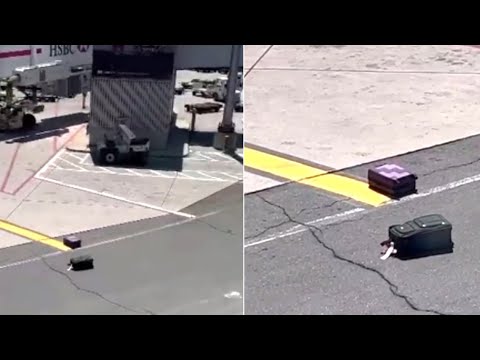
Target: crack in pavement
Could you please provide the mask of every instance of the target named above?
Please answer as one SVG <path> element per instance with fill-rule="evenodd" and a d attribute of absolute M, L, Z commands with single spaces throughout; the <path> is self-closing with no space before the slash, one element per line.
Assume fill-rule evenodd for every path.
<path fill-rule="evenodd" d="M 251 240 L 257 238 L 271 230 L 273 230 L 281 226 L 291 223 L 291 221 L 290 220 L 286 220 L 279 223 L 269 226 L 263 230 L 255 234 L 244 238 L 244 240 Z"/>
<path fill-rule="evenodd" d="M 336 205 L 347 201 L 351 201 L 353 199 L 346 197 L 341 197 L 337 200 L 336 200 L 333 202 L 324 206 L 318 206 L 311 208 L 305 208 L 301 210 L 297 214 L 297 216 L 302 214 L 304 211 L 311 210 L 309 211 L 320 209 L 327 209 L 332 207 Z"/>
<path fill-rule="evenodd" d="M 129 312 L 135 313 L 141 315 L 147 314 L 150 315 L 157 315 L 156 313 L 150 310 L 145 308 L 141 308 L 141 311 L 136 310 L 113 300 L 109 299 L 100 293 L 96 291 L 80 287 L 68 274 L 55 268 L 47 262 L 44 256 L 38 256 L 42 263 L 52 271 L 66 278 L 69 282 L 76 290 L 91 294 L 110 304 L 123 309 Z M 199 222 L 207 225 L 213 229 L 224 234 L 232 236 L 237 235 L 230 230 L 224 230 L 217 227 L 207 222 L 200 219 L 195 220 Z"/>
<path fill-rule="evenodd" d="M 197 219 L 198 222 L 206 225 L 218 232 L 231 236 L 235 236 L 238 235 L 234 233 L 231 229 L 225 230 L 218 227 L 208 222 L 201 219 Z"/>
<path fill-rule="evenodd" d="M 284 221 L 283 222 L 272 225 L 261 231 L 253 235 L 244 238 L 244 240 L 251 240 L 259 237 L 267 232 L 271 230 L 273 230 L 283 225 L 284 225 L 288 224 L 292 222 L 290 219 L 288 219 Z M 307 210 L 326 209 L 330 208 L 337 204 L 342 203 L 345 201 L 348 201 L 352 199 L 345 197 L 323 206 L 320 206 L 312 208 L 306 208 L 302 209 L 294 215 L 292 216 L 298 216 L 302 214 L 303 212 Z"/>
<path fill-rule="evenodd" d="M 67 279 L 72 286 L 77 290 L 83 292 L 91 294 L 112 305 L 127 311 L 141 315 L 147 314 L 150 315 L 157 315 L 153 311 L 143 308 L 141 309 L 144 311 L 139 311 L 109 299 L 100 293 L 96 291 L 80 287 L 68 274 L 57 269 L 48 263 L 44 257 L 39 257 L 44 265 L 54 272 L 62 276 Z"/>
<path fill-rule="evenodd" d="M 390 292 L 395 296 L 403 300 L 407 304 L 409 308 L 417 312 L 429 313 L 439 315 L 449 315 L 432 309 L 423 309 L 418 306 L 406 295 L 402 294 L 399 290 L 398 286 L 389 279 L 380 271 L 372 267 L 367 266 L 363 264 L 339 255 L 335 249 L 327 244 L 316 234 L 314 230 L 318 231 L 323 239 L 325 238 L 323 230 L 315 226 L 303 223 L 292 219 L 289 213 L 283 207 L 272 202 L 261 196 L 257 193 L 256 195 L 267 204 L 282 211 L 285 217 L 289 219 L 293 223 L 306 227 L 312 235 L 322 247 L 329 251 L 335 259 L 349 264 L 370 272 L 374 273 L 380 277 L 389 287 Z M 355 222 L 361 220 L 362 217 L 359 218 L 345 221 Z M 337 226 L 342 223 L 331 224 Z M 329 227 L 327 224 L 325 228 Z"/>
<path fill-rule="evenodd" d="M 466 163 L 462 163 L 449 166 L 440 169 L 436 169 L 432 171 L 418 175 L 419 177 L 422 176 L 428 176 L 436 173 L 454 169 L 463 167 L 475 164 L 479 162 L 480 162 L 480 158 L 478 158 L 474 160 Z"/>

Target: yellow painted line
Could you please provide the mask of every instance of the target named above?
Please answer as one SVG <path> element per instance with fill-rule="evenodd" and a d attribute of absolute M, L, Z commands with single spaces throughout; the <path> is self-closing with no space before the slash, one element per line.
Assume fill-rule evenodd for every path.
<path fill-rule="evenodd" d="M 6 221 L 0 220 L 0 229 L 13 234 L 27 239 L 33 241 L 41 243 L 55 248 L 62 251 L 67 251 L 72 250 L 67 247 L 61 242 L 55 239 L 49 237 L 45 235 L 32 230 L 30 230 Z"/>
<path fill-rule="evenodd" d="M 359 180 L 337 174 L 330 174 L 326 171 L 303 164 L 271 154 L 249 148 L 244 148 L 244 166 L 268 173 L 291 181 L 310 186 L 353 199 L 362 203 L 377 207 L 382 205 L 391 199 L 370 189 L 367 183 Z"/>

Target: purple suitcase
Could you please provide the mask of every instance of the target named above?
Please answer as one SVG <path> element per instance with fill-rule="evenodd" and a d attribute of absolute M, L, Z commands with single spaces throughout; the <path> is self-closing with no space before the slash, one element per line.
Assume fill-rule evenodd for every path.
<path fill-rule="evenodd" d="M 385 164 L 368 170 L 368 180 L 370 188 L 392 198 L 400 198 L 417 192 L 416 185 L 417 176 L 409 172 L 404 168 L 395 164 Z"/>

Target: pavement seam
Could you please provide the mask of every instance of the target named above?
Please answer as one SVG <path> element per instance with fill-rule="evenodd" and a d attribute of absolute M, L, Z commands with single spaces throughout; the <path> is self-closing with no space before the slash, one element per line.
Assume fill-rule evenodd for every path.
<path fill-rule="evenodd" d="M 411 309 L 417 312 L 431 313 L 437 315 L 450 315 L 433 309 L 425 309 L 418 306 L 406 295 L 400 292 L 398 286 L 385 276 L 381 271 L 340 255 L 337 252 L 334 248 L 325 243 L 315 232 L 316 229 L 320 233 L 322 238 L 324 238 L 324 234 L 322 229 L 318 227 L 295 220 L 291 216 L 283 207 L 268 200 L 257 193 L 256 195 L 264 202 L 269 205 L 282 211 L 285 217 L 293 223 L 308 228 L 308 230 L 320 245 L 331 253 L 334 258 L 338 260 L 349 264 L 370 272 L 374 273 L 382 279 L 389 287 L 390 292 L 396 297 L 402 299 L 407 305 Z M 366 214 L 356 219 L 346 220 L 335 224 L 335 226 L 345 223 L 352 222 L 357 222 L 367 215 Z M 332 225 L 326 225 L 325 228 L 327 228 Z"/>
<path fill-rule="evenodd" d="M 258 67 L 253 70 L 260 72 L 306 72 L 334 73 L 348 73 L 371 74 L 403 75 L 447 75 L 470 76 L 476 76 L 480 75 L 480 72 L 463 72 L 435 71 L 393 70 L 380 70 L 358 69 L 348 69 L 316 68 L 285 67 Z"/>
<path fill-rule="evenodd" d="M 254 63 L 247 71 L 244 76 L 244 79 L 248 76 L 250 72 L 256 68 L 256 67 L 263 59 L 272 49 L 275 45 L 269 45 L 269 46 L 260 56 Z"/>
<path fill-rule="evenodd" d="M 437 173 L 440 172 L 451 170 L 464 167 L 467 166 L 473 165 L 479 162 L 480 162 L 480 158 L 478 158 L 474 160 L 469 162 L 451 165 L 440 169 L 436 169 L 432 171 L 425 173 L 420 174 L 417 176 L 422 177 L 429 176 Z"/>
<path fill-rule="evenodd" d="M 463 141 L 478 138 L 480 134 L 474 134 L 461 138 L 422 148 L 409 151 L 386 157 L 357 164 L 336 169 L 332 169 L 323 174 L 319 174 L 292 181 L 294 180 L 288 180 L 276 185 L 264 189 L 256 190 L 247 193 L 244 195 L 252 195 L 274 189 L 305 180 L 310 180 L 322 176 L 339 173 L 342 174 L 346 174 L 353 169 L 365 166 L 372 166 L 381 163 L 386 163 L 390 161 L 394 161 L 395 159 L 409 155 L 416 154 L 429 150 L 437 149 L 442 147 L 459 143 Z M 431 172 L 423 174 L 419 174 L 418 176 L 428 176 L 441 171 L 469 165 L 469 163 L 464 163 L 462 164 L 457 164 L 445 167 L 446 168 L 437 169 Z M 250 144 L 250 146 L 259 148 L 258 145 Z M 471 164 L 474 164 L 478 161 L 476 160 Z M 269 151 L 273 151 L 270 148 Z M 358 176 L 353 178 L 359 178 Z"/>

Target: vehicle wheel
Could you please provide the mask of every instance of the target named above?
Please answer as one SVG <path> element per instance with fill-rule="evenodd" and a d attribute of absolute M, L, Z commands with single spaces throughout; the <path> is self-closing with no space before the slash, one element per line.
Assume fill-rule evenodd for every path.
<path fill-rule="evenodd" d="M 217 101 L 218 103 L 219 99 L 219 95 L 216 93 L 214 93 L 213 97 L 215 101 Z"/>
<path fill-rule="evenodd" d="M 118 159 L 118 150 L 114 149 L 102 149 L 100 154 L 101 160 L 103 163 L 111 165 L 116 163 Z"/>
<path fill-rule="evenodd" d="M 24 129 L 31 129 L 35 127 L 36 123 L 36 117 L 31 114 L 27 114 L 23 116 L 23 121 L 22 119 Z"/>

